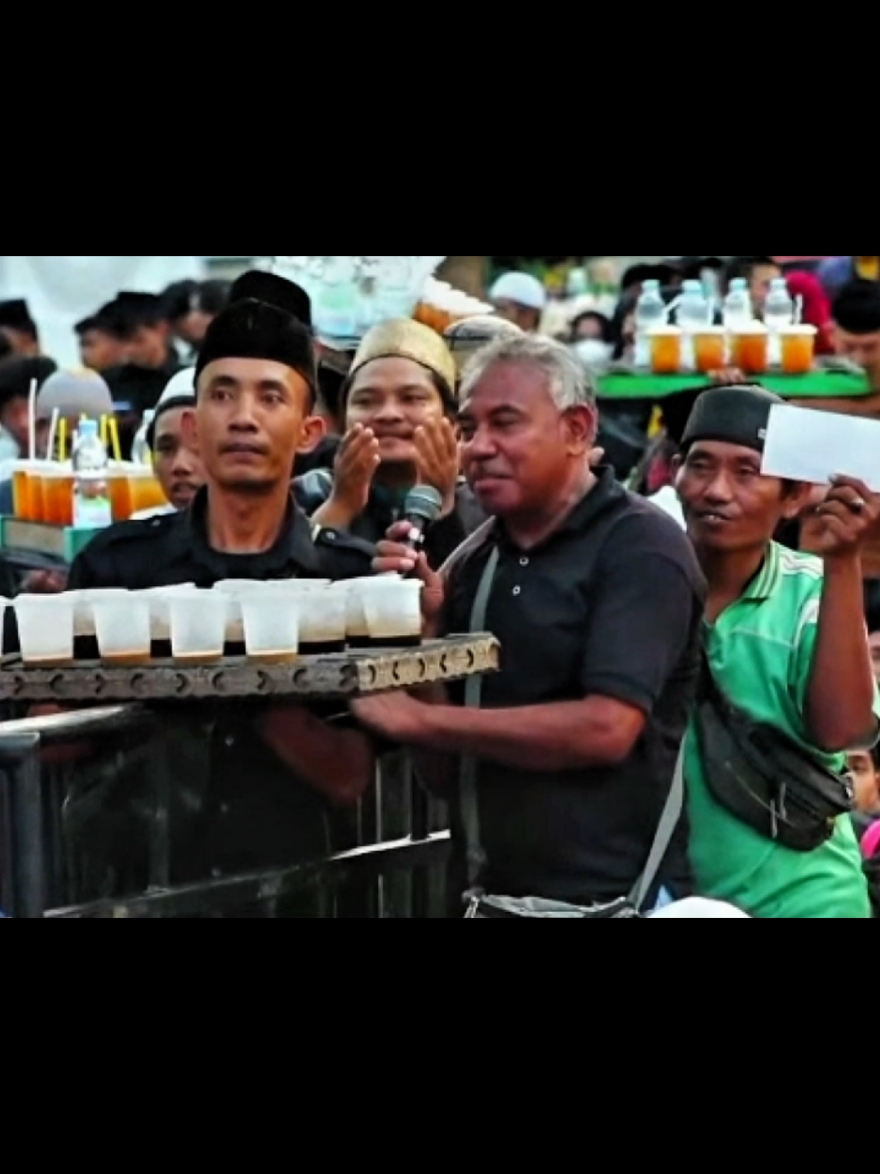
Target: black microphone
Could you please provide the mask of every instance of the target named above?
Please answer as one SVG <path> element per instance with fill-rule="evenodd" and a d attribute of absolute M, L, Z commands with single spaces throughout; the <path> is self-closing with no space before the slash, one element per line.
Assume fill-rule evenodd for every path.
<path fill-rule="evenodd" d="M 410 524 L 412 534 L 402 542 L 417 554 L 422 553 L 428 528 L 440 519 L 443 509 L 443 499 L 437 490 L 429 486 L 416 486 L 406 497 L 401 520 Z"/>

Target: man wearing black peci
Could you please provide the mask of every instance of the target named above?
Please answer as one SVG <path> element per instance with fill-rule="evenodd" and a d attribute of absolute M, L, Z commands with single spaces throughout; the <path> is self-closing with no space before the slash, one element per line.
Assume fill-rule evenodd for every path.
<path fill-rule="evenodd" d="M 323 423 L 315 417 L 316 371 L 306 295 L 296 286 L 271 275 L 252 272 L 236 283 L 229 308 L 210 326 L 196 369 L 197 404 L 185 426 L 204 463 L 207 485 L 188 512 L 114 527 L 95 539 L 72 567 L 70 588 L 147 588 L 193 582 L 205 589 L 224 579 L 350 578 L 370 574 L 373 547 L 333 531 L 324 531 L 315 544 L 307 521 L 291 498 L 291 475 L 295 452 L 310 450 L 323 436 Z M 329 809 L 356 802 L 372 780 L 373 754 L 363 733 L 326 726 L 310 709 L 292 705 L 265 710 L 241 706 L 196 717 L 194 730 L 179 722 L 188 766 L 175 779 L 177 834 L 172 843 L 172 883 L 183 883 L 319 858 L 327 854 Z"/>

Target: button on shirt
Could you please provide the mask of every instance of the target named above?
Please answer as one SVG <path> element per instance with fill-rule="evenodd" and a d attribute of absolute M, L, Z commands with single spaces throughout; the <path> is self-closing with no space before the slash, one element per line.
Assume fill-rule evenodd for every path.
<path fill-rule="evenodd" d="M 172 737 L 185 740 L 187 767 L 175 781 L 177 816 L 172 846 L 172 880 L 179 883 L 267 867 L 285 866 L 325 855 L 329 847 L 327 809 L 323 797 L 295 777 L 253 731 L 254 718 L 264 706 L 246 701 L 169 708 L 169 725 L 175 727 Z M 334 531 L 313 542 L 308 521 L 291 503 L 288 523 L 271 551 L 250 555 L 225 554 L 209 547 L 206 529 L 207 494 L 203 490 L 189 512 L 113 527 L 95 538 L 71 567 L 70 589 L 121 587 L 134 590 L 192 582 L 205 589 L 224 579 L 349 578 L 370 575 L 373 548 Z"/>
<path fill-rule="evenodd" d="M 552 538 L 533 550 L 519 550 L 498 526 L 492 539 L 453 569 L 445 628 L 451 633 L 468 631 L 475 595 L 493 545 L 499 545 L 500 559 L 485 624 L 502 642 L 502 673 L 484 678 L 484 708 L 518 708 L 601 696 L 619 700 L 645 713 L 647 729 L 628 759 L 621 766 L 539 774 L 483 762 L 479 770 L 479 800 L 482 841 L 489 863 L 483 886 L 493 893 L 563 900 L 612 899 L 628 894 L 644 870 L 669 791 L 696 684 L 705 585 L 691 546 L 678 526 L 654 507 L 624 490 L 606 468 L 595 487 Z M 684 826 L 664 866 L 662 880 L 683 895 L 690 889 Z M 464 838 L 458 825 L 455 834 L 460 855 Z M 464 704 L 464 688 L 455 688 L 455 701 Z"/>
<path fill-rule="evenodd" d="M 764 568 L 739 601 L 725 611 L 714 625 L 705 625 L 705 638 L 713 675 L 731 702 L 757 720 L 787 734 L 831 770 L 843 771 L 846 756 L 823 754 L 810 744 L 805 716 L 816 645 L 824 574 L 821 560 L 772 544 Z M 868 918 L 869 896 L 851 818 L 838 819 L 833 839 L 812 853 L 798 853 L 770 841 L 728 813 L 711 797 L 693 729 L 689 737 L 686 768 L 691 822 L 691 854 L 699 893 L 735 904 L 754 917 L 769 919 Z"/>

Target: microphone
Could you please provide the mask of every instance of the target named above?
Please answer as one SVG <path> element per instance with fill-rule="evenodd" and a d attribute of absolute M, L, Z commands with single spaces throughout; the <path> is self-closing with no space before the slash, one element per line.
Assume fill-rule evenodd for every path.
<path fill-rule="evenodd" d="M 403 542 L 416 554 L 422 553 L 428 529 L 440 518 L 443 508 L 443 500 L 438 491 L 431 486 L 416 486 L 406 497 L 401 521 L 409 523 L 411 527 L 411 535 Z"/>

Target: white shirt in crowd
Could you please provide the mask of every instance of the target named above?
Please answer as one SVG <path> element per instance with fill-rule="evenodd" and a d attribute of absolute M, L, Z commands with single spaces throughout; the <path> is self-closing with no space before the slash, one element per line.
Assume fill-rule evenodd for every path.
<path fill-rule="evenodd" d="M 672 486 L 666 486 L 656 494 L 649 498 L 651 502 L 670 516 L 680 525 L 682 529 L 687 529 L 682 505 L 676 489 Z"/>

